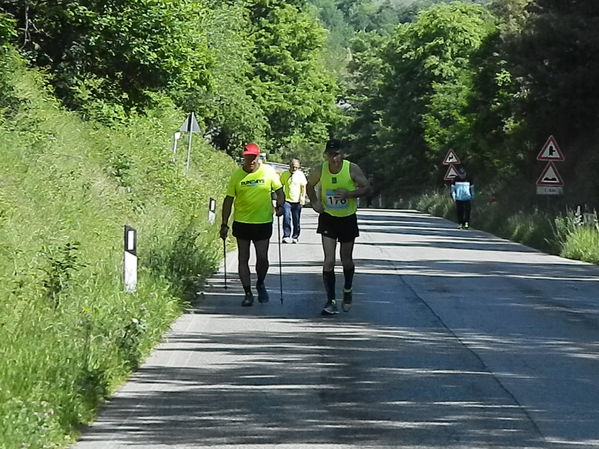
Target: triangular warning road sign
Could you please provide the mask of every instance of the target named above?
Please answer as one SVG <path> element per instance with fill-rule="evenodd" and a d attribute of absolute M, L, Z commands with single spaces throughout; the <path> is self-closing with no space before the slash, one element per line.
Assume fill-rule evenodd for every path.
<path fill-rule="evenodd" d="M 555 166 L 552 162 L 548 162 L 545 168 L 542 173 L 538 179 L 536 184 L 539 186 L 563 186 L 564 183 Z"/>
<path fill-rule="evenodd" d="M 460 161 L 458 157 L 453 150 L 450 149 L 447 154 L 443 162 L 443 165 L 460 164 Z"/>
<path fill-rule="evenodd" d="M 197 121 L 193 112 L 192 111 L 187 117 L 180 129 L 180 131 L 185 132 L 200 132 L 200 129 Z"/>
<path fill-rule="evenodd" d="M 536 159 L 540 161 L 564 161 L 565 158 L 558 145 L 556 140 L 553 135 L 550 135 L 546 142 L 538 154 Z"/>
<path fill-rule="evenodd" d="M 450 164 L 446 173 L 444 177 L 444 180 L 449 181 L 453 180 L 454 178 L 458 176 L 458 174 L 457 170 L 455 166 Z"/>

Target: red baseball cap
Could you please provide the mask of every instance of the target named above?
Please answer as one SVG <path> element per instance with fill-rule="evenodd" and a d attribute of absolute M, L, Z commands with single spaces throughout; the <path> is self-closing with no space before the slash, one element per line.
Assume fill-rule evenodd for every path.
<path fill-rule="evenodd" d="M 252 155 L 259 156 L 260 154 L 260 149 L 258 145 L 254 143 L 250 143 L 245 146 L 242 154 L 245 156 L 246 155 Z"/>

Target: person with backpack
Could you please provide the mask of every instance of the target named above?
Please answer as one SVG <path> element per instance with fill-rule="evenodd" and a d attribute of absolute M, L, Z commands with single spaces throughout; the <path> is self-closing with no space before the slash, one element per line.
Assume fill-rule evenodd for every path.
<path fill-rule="evenodd" d="M 467 229 L 470 227 L 471 205 L 472 200 L 474 197 L 474 185 L 471 178 L 463 167 L 460 167 L 457 172 L 457 176 L 452 180 L 451 189 L 451 196 L 456 206 L 456 210 L 459 229 Z"/>

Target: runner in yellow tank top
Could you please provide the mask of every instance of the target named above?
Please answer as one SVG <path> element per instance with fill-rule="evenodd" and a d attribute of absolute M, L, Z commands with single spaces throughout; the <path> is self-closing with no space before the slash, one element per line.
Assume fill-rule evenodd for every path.
<path fill-rule="evenodd" d="M 355 197 L 340 198 L 335 196 L 335 192 L 339 189 L 343 189 L 350 193 L 356 191 L 356 185 L 351 176 L 350 171 L 351 163 L 346 160 L 341 160 L 341 168 L 338 173 L 331 173 L 329 161 L 324 162 L 321 168 L 320 185 L 320 196 L 324 210 L 328 214 L 337 217 L 346 217 L 356 213 L 357 207 L 357 201 Z"/>
<path fill-rule="evenodd" d="M 369 182 L 358 165 L 344 160 L 344 153 L 341 148 L 341 142 L 337 140 L 329 140 L 326 145 L 325 154 L 327 160 L 323 165 L 312 170 L 308 182 L 306 191 L 314 210 L 319 213 L 317 233 L 321 234 L 324 255 L 323 272 L 323 279 L 327 296 L 327 301 L 322 311 L 325 316 L 338 313 L 335 289 L 335 259 L 337 240 L 341 244 L 340 253 L 344 274 L 343 311 L 349 311 L 352 303 L 352 286 L 355 269 L 353 258 L 353 252 L 354 240 L 359 234 L 356 214 L 358 197 L 368 195 L 371 189 Z M 317 195 L 315 188 L 316 184 L 320 184 L 320 195 Z"/>

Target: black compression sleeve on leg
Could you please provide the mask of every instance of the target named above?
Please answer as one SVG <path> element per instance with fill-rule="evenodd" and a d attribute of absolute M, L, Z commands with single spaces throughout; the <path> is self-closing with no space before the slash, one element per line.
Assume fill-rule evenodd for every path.
<path fill-rule="evenodd" d="M 353 279 L 355 271 L 355 267 L 351 267 L 353 268 L 345 268 L 343 269 L 344 277 L 344 289 L 347 290 L 351 290 L 353 282 Z"/>
<path fill-rule="evenodd" d="M 335 299 L 335 275 L 334 271 L 323 271 L 323 280 L 325 287 L 325 288 L 327 295 L 327 299 L 330 300 Z"/>

